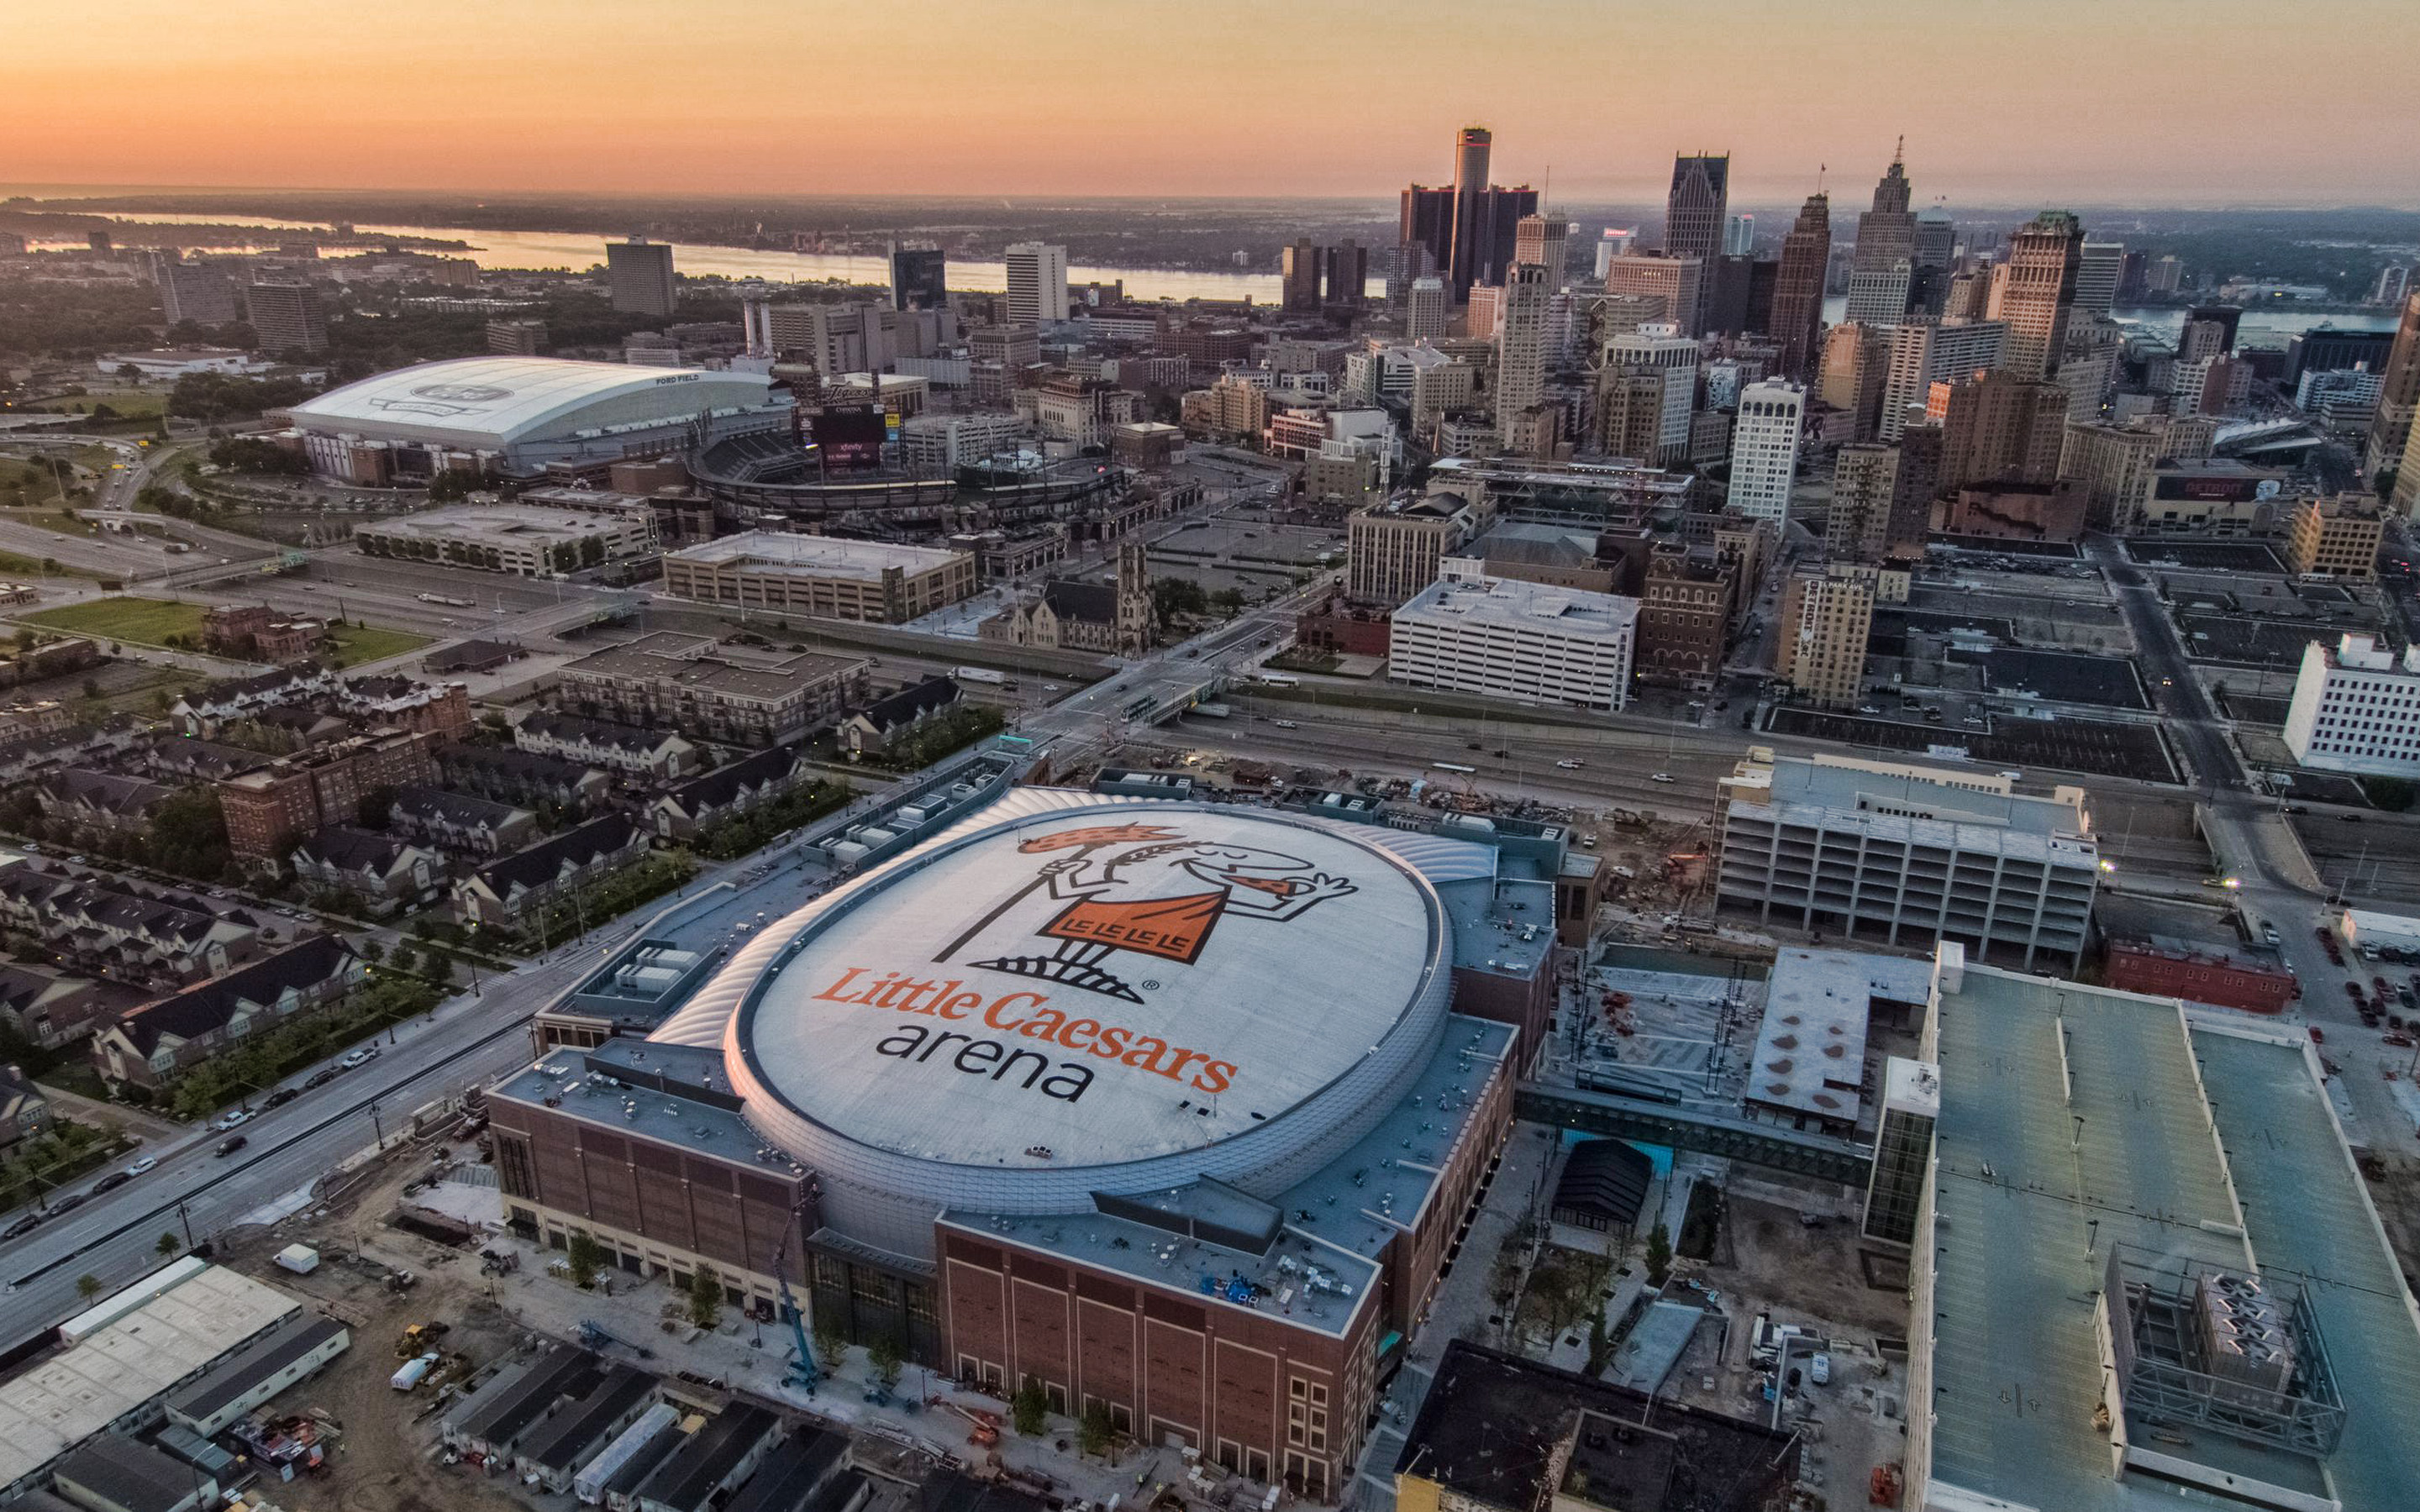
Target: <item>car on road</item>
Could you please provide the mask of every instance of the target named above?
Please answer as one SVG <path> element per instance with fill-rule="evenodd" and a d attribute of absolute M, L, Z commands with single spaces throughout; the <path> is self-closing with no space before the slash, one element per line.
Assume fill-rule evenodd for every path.
<path fill-rule="evenodd" d="M 54 1216 L 74 1211 L 89 1200 L 89 1194 L 79 1192 L 61 1196 L 50 1205 L 49 1215 Z"/>
<path fill-rule="evenodd" d="M 12 1240 L 23 1236 L 40 1225 L 45 1215 L 38 1213 L 28 1213 L 10 1224 L 4 1229 L 0 1229 L 0 1241 Z"/>
<path fill-rule="evenodd" d="M 337 1068 L 325 1068 L 308 1077 L 302 1085 L 304 1090 L 313 1089 L 324 1086 L 335 1079 L 340 1072 Z"/>
<path fill-rule="evenodd" d="M 1272 721 L 1274 728 L 1291 730 L 1299 728 L 1298 723 L 1293 720 L 1280 718 Z"/>
<path fill-rule="evenodd" d="M 211 1125 L 214 1130 L 223 1131 L 233 1129 L 247 1121 L 253 1116 L 248 1109 L 238 1108 L 224 1115 Z"/>
<path fill-rule="evenodd" d="M 263 1111 L 276 1108 L 292 1101 L 300 1095 L 300 1089 L 295 1088 L 283 1088 L 272 1091 L 266 1096 L 263 1103 Z"/>
<path fill-rule="evenodd" d="M 123 1173 L 130 1179 L 140 1176 L 156 1167 L 159 1163 L 158 1157 L 147 1155 L 138 1159 L 123 1168 Z"/>
<path fill-rule="evenodd" d="M 122 1171 L 108 1174 L 96 1181 L 90 1190 L 92 1195 L 99 1196 L 114 1190 L 130 1182 L 133 1178 Z"/>
<path fill-rule="evenodd" d="M 1671 774 L 1664 772 L 1658 772 L 1651 775 L 1651 780 L 1657 783 L 1673 783 L 1676 779 Z"/>
<path fill-rule="evenodd" d="M 1043 683 L 1040 690 L 1047 692 L 1056 692 L 1061 690 L 1060 685 L 1049 683 Z"/>
<path fill-rule="evenodd" d="M 1557 768 L 1564 770 L 1578 770 L 1582 768 L 1584 764 L 1580 761 L 1575 759 L 1565 759 L 1556 762 Z"/>
<path fill-rule="evenodd" d="M 2281 937 L 2274 925 L 2270 923 L 2263 923 L 2262 932 L 2266 943 L 2275 946 L 2281 943 Z"/>
<path fill-rule="evenodd" d="M 2314 1043 L 2325 1043 L 2325 1036 L 2321 1027 L 2318 1026 L 2310 1026 L 2308 1031 L 2310 1038 Z"/>
<path fill-rule="evenodd" d="M 346 1070 L 354 1069 L 365 1064 L 379 1054 L 377 1047 L 365 1047 L 354 1050 L 340 1059 L 338 1063 L 339 1067 Z"/>
<path fill-rule="evenodd" d="M 248 1144 L 248 1137 L 241 1134 L 236 1134 L 221 1142 L 214 1149 L 214 1158 L 225 1158 L 245 1148 Z"/>

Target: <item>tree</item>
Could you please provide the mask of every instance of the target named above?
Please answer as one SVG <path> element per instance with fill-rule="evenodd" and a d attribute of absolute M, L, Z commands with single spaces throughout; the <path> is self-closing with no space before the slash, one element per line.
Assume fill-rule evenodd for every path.
<path fill-rule="evenodd" d="M 712 1329 L 718 1325 L 724 1296 L 722 1282 L 718 1273 L 701 1265 L 692 1276 L 689 1291 L 689 1306 L 691 1322 L 701 1329 Z"/>
<path fill-rule="evenodd" d="M 599 1269 L 607 1263 L 608 1257 L 602 1245 L 586 1232 L 575 1231 L 570 1237 L 567 1258 L 571 1279 L 575 1286 L 586 1290 L 593 1288 Z"/>
<path fill-rule="evenodd" d="M 2414 784 L 2408 779 L 2386 776 L 2370 776 L 2361 779 L 2362 786 L 2370 802 L 2381 810 L 2393 812 L 2407 811 L 2412 805 L 2415 795 Z"/>
<path fill-rule="evenodd" d="M 1029 1376 L 1013 1398 L 1011 1405 L 1015 1429 L 1018 1434 L 1028 1437 L 1039 1437 L 1047 1429 L 1048 1399 L 1038 1378 Z"/>
<path fill-rule="evenodd" d="M 357 953 L 366 962 L 373 964 L 378 964 L 384 955 L 384 949 L 377 940 L 365 938 L 355 948 Z"/>
<path fill-rule="evenodd" d="M 174 1232 L 163 1232 L 155 1242 L 155 1252 L 163 1257 L 175 1257 L 183 1247 L 183 1243 Z"/>
<path fill-rule="evenodd" d="M 812 1316 L 812 1346 L 824 1371 L 835 1372 L 843 1361 L 847 1348 L 847 1339 L 837 1319 L 830 1316 L 820 1307 Z"/>
<path fill-rule="evenodd" d="M 398 941 L 389 954 L 387 964 L 396 972 L 408 972 L 415 970 L 419 960 L 409 943 Z"/>
<path fill-rule="evenodd" d="M 1588 1340 L 1588 1350 L 1585 1373 L 1593 1378 L 1599 1376 L 1609 1362 L 1610 1342 L 1602 1313 L 1591 1319 Z"/>
<path fill-rule="evenodd" d="M 75 1284 L 78 1294 L 85 1301 L 89 1302 L 102 1291 L 104 1285 L 97 1275 L 87 1273 L 79 1277 Z"/>
<path fill-rule="evenodd" d="M 886 1389 L 895 1385 L 901 1375 L 903 1361 L 897 1342 L 888 1332 L 876 1334 L 866 1345 L 867 1363 L 874 1379 Z"/>
<path fill-rule="evenodd" d="M 1107 1404 L 1102 1399 L 1095 1397 L 1087 1402 L 1079 1421 L 1079 1443 L 1083 1453 L 1095 1456 L 1106 1456 L 1111 1447 L 1114 1432 Z"/>
<path fill-rule="evenodd" d="M 1651 1230 L 1646 1240 L 1645 1257 L 1647 1280 L 1650 1287 L 1662 1288 L 1668 1274 L 1671 1257 L 1669 1237 L 1664 1224 L 1659 1221 Z"/>
<path fill-rule="evenodd" d="M 1246 596 L 1240 588 L 1229 588 L 1210 596 L 1214 606 L 1231 619 L 1239 614 L 1245 606 Z"/>

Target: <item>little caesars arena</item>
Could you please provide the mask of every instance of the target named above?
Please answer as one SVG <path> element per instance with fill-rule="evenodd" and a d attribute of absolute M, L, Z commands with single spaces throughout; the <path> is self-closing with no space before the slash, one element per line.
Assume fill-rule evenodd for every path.
<path fill-rule="evenodd" d="M 1149 1442 L 1190 1444 L 1246 1475 L 1333 1502 L 1360 1447 L 1378 1382 L 1418 1326 L 1501 1151 L 1518 1061 L 1531 1054 L 1550 997 L 1551 883 L 1507 882 L 1498 847 L 1287 813 L 1027 789 L 761 932 L 648 1037 L 553 1052 L 490 1099 L 508 1221 L 523 1234 L 557 1244 L 582 1231 L 613 1250 L 625 1270 L 688 1279 L 700 1265 L 721 1273 L 730 1297 L 770 1317 L 777 1263 L 821 1321 L 861 1342 L 884 1334 L 909 1357 L 1001 1396 L 1032 1379 L 1069 1416 L 1100 1402 L 1119 1427 Z"/>

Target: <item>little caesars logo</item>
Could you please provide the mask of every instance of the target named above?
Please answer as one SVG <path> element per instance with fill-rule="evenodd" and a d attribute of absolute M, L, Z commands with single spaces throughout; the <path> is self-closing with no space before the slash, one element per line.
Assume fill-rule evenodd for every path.
<path fill-rule="evenodd" d="M 1115 1001 L 1145 1006 L 1159 981 L 1142 975 L 1148 966 L 1190 968 L 1200 962 L 1222 921 L 1233 918 L 1244 927 L 1294 921 L 1325 901 L 1357 891 L 1351 881 L 1317 871 L 1303 858 L 1266 849 L 1193 839 L 1177 829 L 1140 823 L 1070 828 L 1025 840 L 1019 852 L 1051 856 L 1019 887 L 935 954 L 934 965 L 966 964 Z M 851 965 L 813 998 L 964 1023 L 966 1029 L 908 1025 L 879 1041 L 877 1053 L 1002 1081 L 1023 1071 L 1022 1086 L 1072 1103 L 1092 1084 L 1095 1068 L 1085 1059 L 1052 1058 L 1060 1050 L 1156 1074 L 1209 1094 L 1227 1090 L 1240 1073 L 1238 1065 L 1127 1024 L 1053 1006 L 1052 993 L 1020 990 L 995 996 L 969 989 L 963 979 Z M 999 925 L 1018 907 L 1042 895 L 1061 905 L 1031 932 Z M 1001 1038 L 973 1032 L 978 1024 Z"/>

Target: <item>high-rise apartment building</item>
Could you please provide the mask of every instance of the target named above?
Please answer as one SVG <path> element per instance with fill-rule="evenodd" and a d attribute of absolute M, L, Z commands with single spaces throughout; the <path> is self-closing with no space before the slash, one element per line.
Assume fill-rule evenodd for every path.
<path fill-rule="evenodd" d="M 1892 506 L 1899 475 L 1900 449 L 1894 446 L 1869 442 L 1842 445 L 1836 456 L 1831 507 L 1826 520 L 1825 553 L 1829 559 L 1847 561 L 1876 561 L 1883 555 L 1888 540 Z"/>
<path fill-rule="evenodd" d="M 1570 221 L 1560 215 L 1532 214 L 1522 218 L 1516 224 L 1514 263 L 1540 266 L 1548 271 L 1547 285 L 1550 290 L 1559 287 L 1563 281 L 1571 226 Z"/>
<path fill-rule="evenodd" d="M 1807 391 L 1798 383 L 1770 380 L 1746 386 L 1741 393 L 1733 429 L 1726 504 L 1755 519 L 1768 519 L 1785 528 L 1804 428 Z"/>
<path fill-rule="evenodd" d="M 2402 468 L 2416 414 L 2420 414 L 2420 291 L 2407 293 L 2402 304 L 2398 325 L 2381 373 L 2382 381 L 2364 458 L 2365 470 L 2375 486 L 2385 472 Z"/>
<path fill-rule="evenodd" d="M 1281 250 L 1280 290 L 1282 308 L 1289 314 L 1316 313 L 1321 305 L 1322 254 L 1316 243 L 1306 240 L 1288 245 Z"/>
<path fill-rule="evenodd" d="M 2407 646 L 2399 655 L 2371 634 L 2344 633 L 2334 647 L 2315 639 L 2305 646 L 2284 732 L 2285 742 L 2300 764 L 2313 769 L 2403 777 L 2420 776 L 2420 645 Z"/>
<path fill-rule="evenodd" d="M 1726 255 L 1753 255 L 1755 241 L 1755 218 L 1753 213 L 1742 212 L 1727 216 L 1722 252 Z"/>
<path fill-rule="evenodd" d="M 1860 217 L 1854 249 L 1845 319 L 1869 326 L 1896 325 L 1906 313 L 1914 270 L 1916 218 L 1910 208 L 1912 190 L 1900 157 L 1897 155 L 1877 185 L 1870 208 Z"/>
<path fill-rule="evenodd" d="M 1670 321 L 1641 325 L 1636 332 L 1613 336 L 1604 347 L 1606 371 L 1626 375 L 1652 373 L 1657 377 L 1657 414 L 1652 446 L 1645 449 L 1611 448 L 1615 455 L 1668 466 L 1686 459 L 1692 409 L 1700 348 L 1697 340 L 1683 335 Z M 1634 402 L 1642 395 L 1636 386 L 1624 392 Z M 1635 443 L 1639 439 L 1625 426 L 1625 440 Z"/>
<path fill-rule="evenodd" d="M 608 281 L 613 308 L 619 313 L 668 317 L 674 314 L 677 303 L 673 245 L 650 240 L 635 234 L 626 241 L 606 243 Z"/>
<path fill-rule="evenodd" d="M 1717 155 L 1677 155 L 1669 186 L 1663 249 L 1668 256 L 1694 257 L 1706 266 L 1723 252 L 1727 223 L 1729 154 Z M 1678 312 L 1686 330 L 1695 331 L 1699 311 L 1694 306 Z"/>
<path fill-rule="evenodd" d="M 2123 276 L 2127 252 L 2122 242 L 2086 240 L 2081 244 L 2073 304 L 2076 311 L 2107 316 L 2115 306 Z"/>
<path fill-rule="evenodd" d="M 2074 300 L 2084 236 L 2080 221 L 2068 211 L 2044 211 L 2012 234 L 2005 278 L 1995 281 L 1991 316 L 2005 322 L 2009 329 L 2001 364 L 2018 378 L 2038 381 L 2056 372 Z"/>
<path fill-rule="evenodd" d="M 898 311 L 920 310 L 940 310 L 948 308 L 946 253 L 940 248 L 904 248 L 893 244 L 889 251 L 889 259 L 893 310 Z"/>
<path fill-rule="evenodd" d="M 1776 675 L 1811 701 L 1824 707 L 1854 707 L 1859 702 L 1867 647 L 1870 634 L 1876 575 L 1853 563 L 1838 563 L 1798 569 L 1785 581 L 1779 612 Z"/>
<path fill-rule="evenodd" d="M 1935 383 L 1928 404 L 1928 419 L 1942 429 L 1943 457 L 1935 486 L 1942 496 L 1970 486 L 1999 483 L 2041 484 L 2055 481 L 2067 431 L 2068 394 L 2055 384 L 2024 380 L 2003 371 L 1987 371 L 1965 378 Z"/>
<path fill-rule="evenodd" d="M 1431 273 L 1415 279 L 1408 291 L 1404 323 L 1404 335 L 1411 341 L 1436 340 L 1448 335 L 1451 305 L 1443 278 Z"/>
<path fill-rule="evenodd" d="M 1703 260 L 1694 256 L 1675 256 L 1660 255 L 1629 255 L 1612 260 L 1604 278 L 1606 294 L 1651 297 L 1663 301 L 1664 317 L 1679 327 L 1683 334 L 1698 334 L 1697 315 L 1701 306 Z"/>
<path fill-rule="evenodd" d="M 307 283 L 256 283 L 245 291 L 248 320 L 254 329 L 256 348 L 265 353 L 322 352 L 328 347 L 324 314 L 318 293 Z"/>
<path fill-rule="evenodd" d="M 175 249 L 148 254 L 152 275 L 160 292 L 165 323 L 172 325 L 187 321 L 209 326 L 224 325 L 237 320 L 239 308 L 237 289 L 232 278 L 220 268 L 206 262 L 187 263 Z"/>
<path fill-rule="evenodd" d="M 1820 192 L 1807 199 L 1784 241 L 1773 295 L 1772 335 L 1781 346 L 1775 370 L 1788 378 L 1805 378 L 1816 358 L 1831 248 L 1827 195 Z"/>
<path fill-rule="evenodd" d="M 1064 321 L 1068 316 L 1067 260 L 1064 247 L 1040 242 L 1022 242 L 1009 245 L 1004 252 L 1007 289 L 1007 315 L 1009 323 L 1035 326 Z"/>
<path fill-rule="evenodd" d="M 1455 302 L 1462 302 L 1474 283 L 1499 284 L 1513 259 L 1519 220 L 1538 210 L 1538 193 L 1528 187 L 1504 188 L 1489 182 L 1493 133 L 1482 127 L 1465 127 L 1457 136 L 1454 183 L 1448 189 L 1413 184 L 1403 191 L 1398 241 L 1422 243 L 1429 248 Z"/>
<path fill-rule="evenodd" d="M 1888 373 L 1875 432 L 1878 440 L 1896 440 L 1908 424 L 1911 411 L 1921 415 L 1935 382 L 1971 375 L 1999 363 L 2007 328 L 1999 321 L 1906 321 L 1893 331 Z"/>
<path fill-rule="evenodd" d="M 1511 447 L 1515 424 L 1544 403 L 1547 314 L 1553 287 L 1548 268 L 1535 263 L 1517 263 L 1510 270 L 1505 289 L 1503 326 L 1498 344 L 1498 359 L 1495 402 L 1499 434 Z M 1545 447 L 1524 448 L 1551 456 L 1551 440 Z"/>

